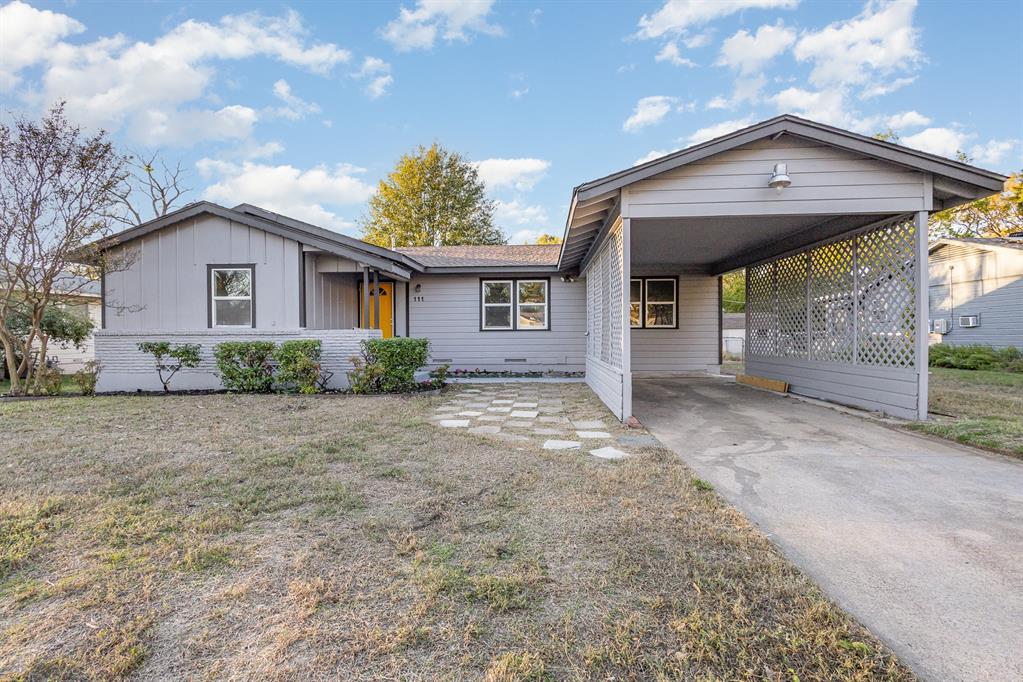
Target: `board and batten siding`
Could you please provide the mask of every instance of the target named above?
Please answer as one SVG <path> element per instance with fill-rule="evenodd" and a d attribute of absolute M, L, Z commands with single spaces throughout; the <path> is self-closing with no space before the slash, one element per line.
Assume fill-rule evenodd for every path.
<path fill-rule="evenodd" d="M 739 147 L 632 184 L 624 192 L 622 215 L 632 218 L 659 218 L 705 216 L 824 214 L 909 212 L 931 209 L 929 175 L 786 134 L 777 140 L 761 140 Z M 776 163 L 786 163 L 793 184 L 779 193 L 766 185 Z"/>
<path fill-rule="evenodd" d="M 644 376 L 694 372 L 719 371 L 719 294 L 717 277 L 697 275 L 679 275 L 678 280 L 677 311 L 678 329 L 646 329 L 640 328 L 631 330 L 631 352 L 633 376 Z M 644 276 L 641 271 L 633 271 L 635 277 Z M 663 276 L 661 272 L 650 276 Z"/>
<path fill-rule="evenodd" d="M 208 264 L 255 264 L 255 312 L 257 329 L 297 329 L 299 325 L 299 246 L 298 242 L 216 216 L 203 215 L 151 233 L 113 250 L 115 259 L 124 251 L 129 252 L 129 264 L 125 269 L 105 274 L 106 329 L 119 331 L 176 329 L 191 330 L 208 328 Z"/>
<path fill-rule="evenodd" d="M 540 275 L 513 275 L 519 279 L 550 277 L 549 330 L 525 331 L 481 331 L 480 308 L 481 284 L 479 275 L 441 275 L 417 274 L 410 280 L 409 323 L 409 336 L 430 339 L 430 367 L 448 363 L 452 369 L 479 369 L 491 371 L 582 371 L 585 366 L 585 285 L 580 282 L 562 282 L 558 276 Z M 512 277 L 487 274 L 484 279 L 507 279 Z"/>
<path fill-rule="evenodd" d="M 353 261 L 329 254 L 307 252 L 305 256 L 306 272 L 306 303 L 307 307 L 306 326 L 311 329 L 348 329 L 358 327 L 357 278 L 363 276 L 357 264 Z"/>
<path fill-rule="evenodd" d="M 942 246 L 930 255 L 929 280 L 929 315 L 931 320 L 950 319 L 953 327 L 949 333 L 932 335 L 932 340 L 953 345 L 978 344 L 1000 347 L 1012 346 L 1023 349 L 1023 250 L 994 249 L 956 244 Z M 960 316 L 980 315 L 980 327 L 960 327 L 959 322 Z"/>

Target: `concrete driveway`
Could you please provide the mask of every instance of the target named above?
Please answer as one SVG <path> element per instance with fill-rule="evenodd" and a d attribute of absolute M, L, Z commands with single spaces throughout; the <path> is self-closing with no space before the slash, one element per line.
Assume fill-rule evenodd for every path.
<path fill-rule="evenodd" d="M 937 680 L 1023 680 L 1023 462 L 928 439 L 825 407 L 760 391 L 715 378 L 635 380 L 634 412 L 649 430 L 758 525 L 777 545 L 839 604 L 879 636 L 923 678 Z"/>

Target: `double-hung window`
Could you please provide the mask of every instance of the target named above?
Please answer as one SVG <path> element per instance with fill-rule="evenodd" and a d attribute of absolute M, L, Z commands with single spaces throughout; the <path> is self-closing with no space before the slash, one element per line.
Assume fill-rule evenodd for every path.
<path fill-rule="evenodd" d="M 549 279 L 511 279 L 509 280 L 481 280 L 481 329 L 485 331 L 510 330 L 549 330 Z"/>
<path fill-rule="evenodd" d="M 630 327 L 635 328 L 677 328 L 677 280 L 673 277 L 633 278 L 630 283 Z"/>
<path fill-rule="evenodd" d="M 210 307 L 209 322 L 211 327 L 255 327 L 255 311 L 254 300 L 255 296 L 254 265 L 215 265 L 209 267 L 210 287 Z"/>

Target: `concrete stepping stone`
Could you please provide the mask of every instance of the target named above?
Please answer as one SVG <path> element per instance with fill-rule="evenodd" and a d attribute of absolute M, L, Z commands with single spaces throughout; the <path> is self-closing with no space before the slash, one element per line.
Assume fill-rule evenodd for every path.
<path fill-rule="evenodd" d="M 470 410 L 468 411 L 464 411 L 457 413 L 459 416 L 478 417 L 484 414 L 483 412 L 479 411 L 474 411 Z"/>
<path fill-rule="evenodd" d="M 479 421 L 496 422 L 504 422 L 507 417 L 496 415 L 483 415 L 478 418 Z"/>
<path fill-rule="evenodd" d="M 513 418 L 530 419 L 535 419 L 538 415 L 537 411 L 520 410 L 516 410 L 511 412 L 510 416 Z"/>
<path fill-rule="evenodd" d="M 469 403 L 464 406 L 471 409 L 485 409 L 491 404 L 487 402 L 482 403 Z"/>
<path fill-rule="evenodd" d="M 439 422 L 439 426 L 446 428 L 468 428 L 470 421 L 467 419 L 461 420 L 451 419 L 444 419 Z"/>
<path fill-rule="evenodd" d="M 534 428 L 533 433 L 537 435 L 563 435 L 564 431 L 558 429 L 552 428 Z"/>
<path fill-rule="evenodd" d="M 574 441 L 551 439 L 544 442 L 543 449 L 552 450 L 577 449 L 581 447 L 581 443 Z"/>
<path fill-rule="evenodd" d="M 568 418 L 563 416 L 555 416 L 543 415 L 538 417 L 538 421 L 543 423 L 556 424 L 565 424 L 569 422 Z"/>
<path fill-rule="evenodd" d="M 487 411 L 491 412 L 506 413 L 513 411 L 511 407 L 489 407 Z"/>
<path fill-rule="evenodd" d="M 630 456 L 629 454 L 616 448 L 609 446 L 589 451 L 590 454 L 599 458 L 613 460 L 623 459 Z"/>
<path fill-rule="evenodd" d="M 484 435 L 492 435 L 500 433 L 501 426 L 484 425 L 475 427 L 469 428 L 469 433 Z"/>
<path fill-rule="evenodd" d="M 516 401 L 508 399 L 496 399 L 491 402 L 495 405 L 511 405 Z"/>
<path fill-rule="evenodd" d="M 460 406 L 452 405 L 443 405 L 436 408 L 435 412 L 455 412 L 461 409 Z"/>
<path fill-rule="evenodd" d="M 517 402 L 513 404 L 513 407 L 518 408 L 537 408 L 537 402 Z"/>
<path fill-rule="evenodd" d="M 592 431 L 580 430 L 575 432 L 578 438 L 585 439 L 608 439 L 612 436 L 610 433 L 601 431 Z"/>
<path fill-rule="evenodd" d="M 533 422 L 529 420 L 509 420 L 505 422 L 505 425 L 510 427 L 527 428 L 533 428 Z"/>
<path fill-rule="evenodd" d="M 650 435 L 621 435 L 617 440 L 619 444 L 628 446 L 641 447 L 648 447 L 658 445 L 658 442 L 656 438 Z"/>
<path fill-rule="evenodd" d="M 574 426 L 578 429 L 589 430 L 606 428 L 604 423 L 599 420 L 584 420 L 580 421 L 575 421 Z"/>

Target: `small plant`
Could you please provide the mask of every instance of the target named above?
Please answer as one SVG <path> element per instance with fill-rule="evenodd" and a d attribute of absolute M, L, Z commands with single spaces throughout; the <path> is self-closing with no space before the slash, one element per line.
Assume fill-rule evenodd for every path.
<path fill-rule="evenodd" d="M 238 342 L 222 342 L 215 347 L 214 354 L 222 383 L 229 390 L 259 393 L 270 392 L 273 386 L 274 370 L 271 361 L 275 348 L 275 343 L 267 341 L 242 341 Z"/>
<path fill-rule="evenodd" d="M 319 390 L 321 371 L 320 359 L 321 355 L 321 342 L 317 340 L 291 340 L 281 344 L 273 352 L 273 357 L 278 366 L 275 381 L 280 390 L 294 390 L 304 394 L 313 394 Z"/>
<path fill-rule="evenodd" d="M 997 370 L 1013 372 L 1023 372 L 1023 352 L 1014 347 L 1010 347 L 998 349 L 984 345 L 962 345 L 956 346 L 942 343 L 929 347 L 929 366 L 969 370 Z"/>
<path fill-rule="evenodd" d="M 61 393 L 62 374 L 57 367 L 45 365 L 39 367 L 36 371 L 34 379 L 36 393 L 42 395 L 56 396 Z"/>
<path fill-rule="evenodd" d="M 694 487 L 698 490 L 703 491 L 709 491 L 713 490 L 712 484 L 699 478 L 693 478 L 692 482 Z"/>
<path fill-rule="evenodd" d="M 138 344 L 138 348 L 141 352 L 154 355 L 157 372 L 165 392 L 169 392 L 170 381 L 181 369 L 197 367 L 200 361 L 201 346 L 197 344 L 183 344 L 173 345 L 166 341 L 147 341 Z"/>
<path fill-rule="evenodd" d="M 448 372 L 450 368 L 450 364 L 443 364 L 439 366 L 432 372 L 429 374 L 435 379 L 437 384 L 441 386 L 445 383 L 448 377 Z"/>
<path fill-rule="evenodd" d="M 83 396 L 94 396 L 96 391 L 96 387 L 101 368 L 101 363 L 96 360 L 90 360 L 85 363 L 81 369 L 74 373 L 73 379 Z"/>
<path fill-rule="evenodd" d="M 363 357 L 357 356 L 353 356 L 351 360 L 353 367 L 348 373 L 351 391 L 357 394 L 366 394 L 378 392 L 378 386 L 385 371 L 381 364 L 368 362 Z"/>

